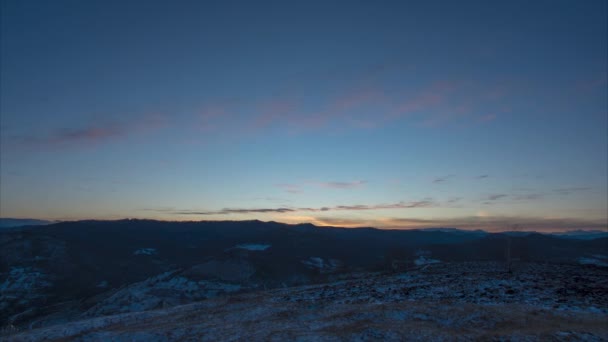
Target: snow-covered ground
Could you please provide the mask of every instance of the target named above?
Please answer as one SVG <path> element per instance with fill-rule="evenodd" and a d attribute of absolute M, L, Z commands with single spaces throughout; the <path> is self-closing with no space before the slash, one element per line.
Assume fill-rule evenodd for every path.
<path fill-rule="evenodd" d="M 351 277 L 330 283 L 237 294 L 232 293 L 192 304 L 141 312 L 106 316 L 4 336 L 9 341 L 25 341 L 75 339 L 82 341 L 111 341 L 242 340 L 455 340 L 571 340 L 602 341 L 608 339 L 608 296 L 608 270 L 600 267 L 530 263 L 514 264 L 513 273 L 506 273 L 504 264 L 485 262 L 436 263 L 397 274 L 359 273 Z M 191 287 L 200 286 L 170 275 L 158 276 L 154 288 L 180 289 L 189 291 Z M 141 286 L 130 290 L 123 295 L 139 293 Z M 122 294 L 112 301 L 120 303 Z"/>
<path fill-rule="evenodd" d="M 515 264 L 513 274 L 506 273 L 504 263 L 489 263 L 469 262 L 467 263 L 437 263 L 396 275 L 389 276 L 384 274 L 366 274 L 356 279 L 346 280 L 320 286 L 311 286 L 289 290 L 281 298 L 286 301 L 297 302 L 310 300 L 331 301 L 339 303 L 389 303 L 405 301 L 448 301 L 453 302 L 498 305 L 503 304 L 523 304 L 550 309 L 608 313 L 608 298 L 605 293 L 608 288 L 608 270 L 591 266 L 584 268 L 575 265 Z"/>
<path fill-rule="evenodd" d="M 12 267 L 6 276 L 2 275 L 0 279 L 5 278 L 0 283 L 0 310 L 4 311 L 16 307 L 23 307 L 30 306 L 37 301 L 44 300 L 44 291 L 41 290 L 52 286 L 52 283 L 47 275 L 37 268 L 29 267 Z"/>

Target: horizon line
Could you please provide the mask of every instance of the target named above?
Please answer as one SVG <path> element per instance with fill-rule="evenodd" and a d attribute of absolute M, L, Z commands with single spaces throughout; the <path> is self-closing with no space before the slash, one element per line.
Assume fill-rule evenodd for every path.
<path fill-rule="evenodd" d="M 13 228 L 29 226 L 41 226 L 64 223 L 91 221 L 102 222 L 135 221 L 149 221 L 169 223 L 191 223 L 224 222 L 251 222 L 274 223 L 292 226 L 303 225 L 311 225 L 318 228 L 360 229 L 393 230 L 416 230 L 420 231 L 438 229 L 450 229 L 473 232 L 478 231 L 484 232 L 489 234 L 510 232 L 525 233 L 535 233 L 544 234 L 563 233 L 580 231 L 583 232 L 597 232 L 608 233 L 608 227 L 604 228 L 590 228 L 588 229 L 574 228 L 567 230 L 561 230 L 545 231 L 517 229 L 507 230 L 491 230 L 471 227 L 467 228 L 456 226 L 439 226 L 399 227 L 384 227 L 364 225 L 358 226 L 323 225 L 305 221 L 299 222 L 284 222 L 273 220 L 248 219 L 236 220 L 225 219 L 221 220 L 205 219 L 207 220 L 175 220 L 152 218 L 142 218 L 130 217 L 106 219 L 93 218 L 89 219 L 76 219 L 54 220 L 35 218 L 0 217 L 0 220 L 29 220 L 50 222 L 47 224 L 33 225 L 13 226 L 4 228 Z"/>

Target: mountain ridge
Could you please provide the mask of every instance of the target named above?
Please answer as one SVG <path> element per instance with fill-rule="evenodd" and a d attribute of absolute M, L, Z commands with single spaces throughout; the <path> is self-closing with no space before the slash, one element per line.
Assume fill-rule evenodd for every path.
<path fill-rule="evenodd" d="M 457 233 L 498 234 L 523 235 L 533 233 L 566 237 L 587 236 L 594 236 L 601 237 L 608 236 L 608 228 L 604 230 L 594 229 L 587 230 L 583 229 L 549 232 L 544 232 L 531 230 L 505 231 L 493 231 L 481 229 L 472 229 L 449 227 L 404 228 L 384 228 L 367 226 L 357 227 L 325 226 L 319 226 L 312 223 L 305 222 L 299 223 L 285 223 L 273 220 L 265 221 L 256 219 L 248 220 L 166 220 L 139 218 L 105 219 L 59 220 L 50 220 L 15 218 L 0 218 L 0 228 L 7 227 L 16 227 L 45 226 L 64 223 L 77 223 L 128 222 L 168 223 L 172 224 L 185 223 L 250 223 L 267 224 L 287 226 L 307 228 L 326 229 L 343 229 L 366 230 L 395 231 L 410 231 L 433 232 Z"/>

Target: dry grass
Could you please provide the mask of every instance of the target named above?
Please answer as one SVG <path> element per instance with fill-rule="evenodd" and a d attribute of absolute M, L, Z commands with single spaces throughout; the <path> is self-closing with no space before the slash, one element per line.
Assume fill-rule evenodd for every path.
<path fill-rule="evenodd" d="M 151 340 L 172 336 L 176 339 L 222 340 L 293 340 L 297 338 L 327 340 L 426 340 L 430 339 L 441 340 L 461 339 L 470 340 L 493 340 L 518 336 L 533 339 L 558 339 L 560 332 L 570 332 L 574 339 L 578 336 L 595 337 L 599 340 L 608 338 L 607 316 L 602 314 L 563 312 L 554 312 L 521 305 L 505 305 L 489 306 L 485 305 L 411 302 L 383 304 L 350 304 L 328 305 L 311 308 L 310 303 L 291 303 L 283 304 L 271 303 L 263 296 L 233 303 L 215 301 L 218 305 L 205 308 L 194 306 L 139 320 L 133 317 L 122 322 L 96 328 L 86 329 L 74 334 L 32 334 L 15 335 L 11 340 L 17 341 L 36 340 L 46 337 L 58 341 L 84 337 L 104 339 L 111 337 L 120 340 L 131 340 L 134 336 L 143 332 L 149 333 Z M 101 332 L 105 335 L 94 335 Z"/>
<path fill-rule="evenodd" d="M 7 341 L 35 341 L 42 340 L 59 341 L 79 339 L 90 341 L 101 340 L 127 341 L 140 340 L 150 341 L 173 340 L 218 341 L 253 341 L 320 340 L 324 341 L 381 340 L 422 340 L 553 340 L 562 341 L 578 340 L 597 341 L 608 340 L 608 318 L 603 301 L 590 301 L 594 306 L 603 310 L 577 310 L 575 305 L 563 310 L 554 310 L 547 306 L 512 303 L 483 304 L 450 297 L 431 297 L 424 300 L 401 297 L 398 290 L 407 284 L 410 289 L 415 280 L 379 276 L 378 279 L 362 278 L 326 285 L 316 285 L 227 296 L 167 309 L 95 318 L 10 336 Z M 377 296 L 383 287 L 387 288 L 382 298 Z M 345 299 L 352 300 L 357 304 L 345 304 Z M 419 285 L 424 284 L 426 278 L 421 278 Z M 581 300 L 595 297 L 576 297 Z M 495 288 L 500 289 L 502 285 L 498 283 Z M 469 289 L 470 298 L 475 298 Z"/>

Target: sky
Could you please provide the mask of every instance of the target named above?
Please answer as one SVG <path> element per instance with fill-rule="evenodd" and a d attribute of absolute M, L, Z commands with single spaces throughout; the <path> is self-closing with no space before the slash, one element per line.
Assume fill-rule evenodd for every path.
<path fill-rule="evenodd" d="M 576 229 L 608 229 L 608 33 L 608 1 L 160 1 L 33 1 L 1 0 L 0 65 L 0 216 L 57 220 L 143 218 L 170 220 L 258 220 L 352 227 L 367 226 L 386 228 L 455 227 L 469 229 L 554 231 Z"/>

